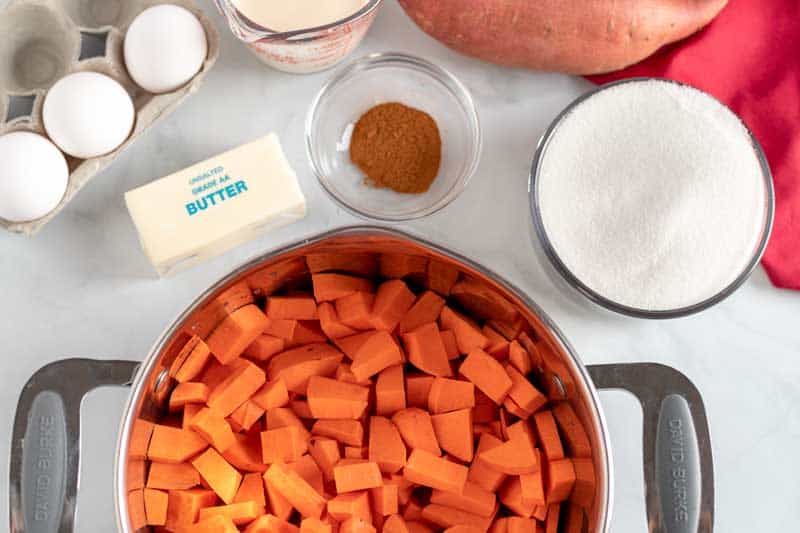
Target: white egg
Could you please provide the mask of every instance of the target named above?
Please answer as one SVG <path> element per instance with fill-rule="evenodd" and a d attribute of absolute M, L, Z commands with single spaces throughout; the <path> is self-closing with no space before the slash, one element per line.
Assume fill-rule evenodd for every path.
<path fill-rule="evenodd" d="M 40 218 L 54 209 L 62 199 L 67 187 L 69 172 L 65 157 L 51 141 L 41 135 L 30 132 L 19 131 L 0 136 L 0 210 L 0 218 L 13 222 L 26 222 Z"/>
<path fill-rule="evenodd" d="M 133 103 L 128 93 L 118 82 L 105 75 L 94 72 L 79 72 L 67 76 L 58 81 L 47 93 L 43 106 L 43 123 L 49 137 L 66 153 L 78 158 L 86 159 L 106 154 L 118 148 L 130 135 L 135 119 L 135 111 Z"/>
<path fill-rule="evenodd" d="M 190 81 L 199 71 L 207 56 L 208 46 L 205 30 L 195 15 L 183 7 L 169 4 L 163 4 L 146 9 L 137 16 L 127 30 L 124 45 L 124 56 L 128 72 L 134 81 L 148 92 L 161 93 L 173 91 Z"/>

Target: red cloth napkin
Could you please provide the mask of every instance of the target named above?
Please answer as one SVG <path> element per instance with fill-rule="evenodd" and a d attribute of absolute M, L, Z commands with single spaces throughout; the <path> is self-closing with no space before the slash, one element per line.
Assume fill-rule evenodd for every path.
<path fill-rule="evenodd" d="M 638 76 L 664 77 L 685 82 L 708 92 L 723 101 L 741 117 L 762 144 L 773 173 L 776 195 L 775 223 L 770 243 L 763 258 L 763 265 L 775 286 L 800 290 L 800 0 L 730 0 L 729 4 L 710 25 L 690 38 L 665 48 L 643 62 L 621 71 L 588 78 L 597 83 Z"/>

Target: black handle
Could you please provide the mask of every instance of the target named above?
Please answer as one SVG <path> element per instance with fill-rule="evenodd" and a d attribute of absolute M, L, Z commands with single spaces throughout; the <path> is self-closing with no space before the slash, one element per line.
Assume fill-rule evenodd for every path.
<path fill-rule="evenodd" d="M 68 359 L 49 364 L 35 373 L 23 388 L 18 404 L 13 429 L 10 468 L 10 533 L 72 533 L 74 524 L 75 505 L 80 467 L 80 407 L 85 394 L 98 387 L 112 385 L 121 386 L 130 385 L 139 363 L 128 361 L 107 361 L 84 359 Z"/>
<path fill-rule="evenodd" d="M 621 389 L 629 391 L 640 400 L 644 417 L 643 438 L 645 491 L 649 532 L 664 533 L 711 533 L 713 529 L 714 501 L 713 463 L 708 424 L 704 405 L 699 391 L 687 377 L 671 367 L 649 363 L 590 365 L 588 369 L 597 389 Z"/>

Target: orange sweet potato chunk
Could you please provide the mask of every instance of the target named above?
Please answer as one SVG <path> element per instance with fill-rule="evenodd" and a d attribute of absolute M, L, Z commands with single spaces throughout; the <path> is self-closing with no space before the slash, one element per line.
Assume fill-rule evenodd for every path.
<path fill-rule="evenodd" d="M 152 489 L 177 490 L 188 489 L 200 485 L 200 476 L 196 469 L 188 463 L 171 464 L 167 463 L 151 462 L 147 477 L 147 487 Z"/>
<path fill-rule="evenodd" d="M 477 324 L 471 319 L 453 310 L 446 305 L 442 310 L 439 317 L 440 326 L 442 330 L 452 330 L 456 338 L 457 345 L 460 353 L 469 353 L 476 348 L 485 349 L 488 345 L 489 341 L 481 331 Z"/>
<path fill-rule="evenodd" d="M 472 350 L 459 368 L 459 373 L 471 381 L 479 389 L 497 404 L 501 404 L 512 387 L 513 382 L 501 364 L 480 348 Z"/>
<path fill-rule="evenodd" d="M 380 273 L 382 277 L 390 279 L 398 279 L 408 277 L 416 277 L 423 278 L 427 270 L 428 258 L 423 256 L 398 253 L 386 253 L 381 255 L 379 260 L 380 266 Z"/>
<path fill-rule="evenodd" d="M 588 436 L 583 426 L 571 406 L 566 402 L 561 402 L 554 407 L 552 411 L 568 449 L 570 457 L 592 457 L 592 452 Z"/>
<path fill-rule="evenodd" d="M 474 451 L 472 415 L 470 408 L 433 415 L 431 418 L 437 440 L 443 451 L 465 462 L 472 462 Z"/>
<path fill-rule="evenodd" d="M 359 447 L 363 445 L 364 437 L 364 429 L 362 423 L 357 420 L 351 420 L 339 419 L 337 420 L 319 420 L 314 423 L 311 431 L 313 435 L 331 438 L 346 445 L 355 446 Z"/>
<path fill-rule="evenodd" d="M 569 458 L 546 462 L 544 468 L 544 476 L 546 499 L 547 503 L 557 503 L 566 500 L 570 495 L 576 480 L 576 474 L 572 462 Z"/>
<path fill-rule="evenodd" d="M 257 306 L 250 304 L 236 310 L 226 317 L 222 322 L 211 334 L 207 340 L 208 347 L 220 363 L 228 364 L 241 355 L 250 344 L 267 329 L 269 320 Z"/>
<path fill-rule="evenodd" d="M 266 506 L 266 500 L 262 475 L 257 472 L 243 474 L 243 479 L 232 503 L 240 503 L 249 501 L 253 502 L 262 509 Z"/>
<path fill-rule="evenodd" d="M 165 526 L 168 531 L 175 531 L 182 527 L 194 524 L 197 520 L 200 509 L 206 507 L 214 505 L 217 500 L 217 496 L 212 490 L 199 489 L 179 490 L 168 491 L 168 502 L 167 517 Z"/>
<path fill-rule="evenodd" d="M 262 462 L 266 464 L 270 464 L 278 462 L 287 463 L 296 461 L 308 451 L 308 441 L 306 437 L 297 426 L 292 425 L 268 430 L 261 433 Z"/>
<path fill-rule="evenodd" d="M 153 423 L 144 419 L 138 418 L 133 422 L 129 443 L 128 457 L 131 459 L 143 459 L 147 457 L 148 450 L 154 427 Z"/>
<path fill-rule="evenodd" d="M 381 472 L 388 474 L 393 474 L 401 470 L 405 464 L 407 451 L 399 431 L 393 422 L 387 418 L 376 416 L 370 417 L 368 458 L 377 464 Z"/>
<path fill-rule="evenodd" d="M 445 296 L 449 295 L 459 276 L 459 271 L 454 265 L 433 259 L 428 262 L 426 284 L 429 289 Z"/>
<path fill-rule="evenodd" d="M 250 523 L 258 517 L 264 514 L 264 510 L 255 501 L 246 501 L 244 502 L 234 503 L 227 505 L 207 507 L 200 510 L 198 520 L 202 522 L 206 521 L 218 516 L 228 519 L 236 525 L 242 525 Z"/>
<path fill-rule="evenodd" d="M 440 377 L 436 377 L 431 386 L 428 396 L 428 401 L 427 405 L 430 412 L 436 414 L 471 408 L 475 406 L 475 386 L 470 382 Z"/>
<path fill-rule="evenodd" d="M 242 480 L 242 474 L 227 462 L 216 450 L 210 448 L 192 461 L 192 465 L 196 468 L 209 487 L 218 495 L 221 500 L 227 504 L 232 503 Z"/>
<path fill-rule="evenodd" d="M 393 331 L 415 302 L 416 298 L 414 294 L 402 280 L 389 280 L 380 285 L 376 294 L 372 311 L 372 316 L 371 323 L 376 329 L 389 331 Z"/>
<path fill-rule="evenodd" d="M 591 458 L 573 458 L 572 461 L 576 478 L 574 488 L 569 499 L 576 504 L 588 509 L 593 504 L 596 483 L 594 466 Z"/>
<path fill-rule="evenodd" d="M 150 488 L 146 488 L 143 492 L 144 505 L 147 524 L 155 526 L 162 526 L 166 524 L 168 504 L 169 497 L 167 492 Z"/>
<path fill-rule="evenodd" d="M 510 475 L 517 475 L 535 472 L 540 468 L 540 464 L 538 454 L 531 439 L 524 436 L 517 436 L 499 446 L 485 451 L 480 454 L 480 458 L 490 467 L 497 471 Z"/>
<path fill-rule="evenodd" d="M 356 350 L 350 369 L 360 383 L 389 367 L 403 363 L 403 355 L 395 339 L 387 331 L 377 331 L 364 340 L 363 344 Z"/>
<path fill-rule="evenodd" d="M 266 376 L 263 370 L 254 364 L 246 360 L 238 368 L 213 389 L 209 395 L 207 403 L 211 409 L 222 416 L 227 416 L 257 392 L 266 381 Z"/>
<path fill-rule="evenodd" d="M 270 360 L 267 371 L 270 382 L 281 378 L 290 392 L 305 394 L 309 378 L 314 375 L 329 376 L 334 374 L 343 357 L 342 353 L 334 347 L 328 344 L 315 343 L 289 350 L 275 356 Z"/>
<path fill-rule="evenodd" d="M 234 434 L 235 442 L 227 451 L 223 453 L 223 458 L 239 470 L 245 472 L 264 472 L 268 466 L 262 463 L 262 456 L 260 438 L 259 434 Z"/>
<path fill-rule="evenodd" d="M 467 467 L 436 456 L 422 449 L 414 449 L 411 454 L 403 470 L 403 474 L 406 479 L 417 484 L 448 492 L 461 493 L 466 482 L 468 473 Z"/>
<path fill-rule="evenodd" d="M 274 320 L 279 319 L 304 320 L 317 320 L 318 318 L 316 301 L 310 296 L 300 295 L 293 295 L 291 296 L 271 296 L 267 298 L 265 310 L 267 317 Z"/>
<path fill-rule="evenodd" d="M 451 376 L 452 372 L 439 329 L 435 323 L 429 323 L 402 335 L 403 342 L 410 362 L 421 371 L 434 376 Z"/>
<path fill-rule="evenodd" d="M 268 514 L 260 517 L 251 523 L 245 528 L 244 533 L 298 533 L 300 528 L 274 515 Z"/>
<path fill-rule="evenodd" d="M 406 380 L 406 394 L 408 407 L 416 407 L 424 409 L 428 409 L 429 394 L 434 380 L 434 376 L 416 373 L 407 375 Z"/>
<path fill-rule="evenodd" d="M 369 388 L 319 376 L 313 376 L 309 379 L 307 391 L 308 406 L 313 417 L 317 419 L 358 419 L 362 417 L 367 407 L 370 393 Z"/>
<path fill-rule="evenodd" d="M 221 415 L 209 408 L 204 408 L 193 417 L 190 425 L 190 429 L 197 433 L 219 452 L 223 453 L 236 443 L 233 432 L 228 422 Z"/>
<path fill-rule="evenodd" d="M 345 272 L 366 277 L 374 277 L 378 272 L 378 258 L 376 254 L 366 253 L 314 253 L 306 255 L 306 261 L 310 272 L 315 273 L 335 271 Z"/>
<path fill-rule="evenodd" d="M 147 455 L 151 461 L 176 464 L 185 462 L 208 447 L 208 443 L 199 435 L 192 431 L 156 424 L 153 428 Z"/>
<path fill-rule="evenodd" d="M 379 373 L 375 386 L 375 411 L 377 415 L 390 416 L 400 410 L 406 408 L 406 395 L 403 365 L 396 365 L 387 368 Z"/>
<path fill-rule="evenodd" d="M 397 333 L 402 334 L 412 331 L 425 324 L 437 321 L 441 312 L 445 305 L 445 300 L 434 292 L 427 291 L 421 294 L 401 319 L 397 326 Z"/>
<path fill-rule="evenodd" d="M 333 470 L 335 466 L 341 458 L 339 445 L 335 440 L 322 437 L 313 437 L 309 444 L 309 453 L 317 464 L 323 475 L 325 482 L 329 482 L 333 481 Z"/>
<path fill-rule="evenodd" d="M 260 362 L 265 362 L 285 349 L 286 340 L 272 335 L 263 334 L 259 336 L 245 349 L 244 356 Z"/>
<path fill-rule="evenodd" d="M 169 374 L 180 383 L 194 380 L 202 371 L 211 356 L 211 351 L 207 344 L 198 336 L 193 335 L 176 357 L 170 368 Z"/>
<path fill-rule="evenodd" d="M 333 340 L 354 335 L 359 331 L 344 324 L 340 319 L 333 304 L 329 302 L 323 302 L 318 305 L 318 314 L 321 328 L 327 337 Z"/>
<path fill-rule="evenodd" d="M 482 459 L 482 453 L 500 446 L 504 443 L 500 439 L 493 435 L 488 433 L 483 433 L 480 437 L 474 460 L 469 467 L 469 481 L 474 484 L 487 491 L 493 492 L 497 492 L 507 475 L 494 469 Z"/>
<path fill-rule="evenodd" d="M 277 491 L 304 517 L 320 518 L 326 506 L 325 499 L 309 484 L 298 474 L 279 463 L 272 464 L 264 475 L 265 479 L 269 480 Z"/>
<path fill-rule="evenodd" d="M 361 519 L 367 521 L 372 519 L 371 509 L 369 499 L 369 494 L 366 490 L 338 495 L 327 501 L 327 509 L 328 513 L 333 519 L 341 522 L 353 518 Z"/>
<path fill-rule="evenodd" d="M 337 493 L 339 494 L 364 490 L 381 486 L 383 482 L 380 470 L 376 462 L 364 462 L 349 464 L 343 464 L 341 461 L 334 469 L 334 479 Z"/>
<path fill-rule="evenodd" d="M 430 415 L 427 411 L 417 408 L 408 408 L 395 413 L 391 420 L 397 428 L 404 442 L 411 450 L 418 449 L 424 450 L 438 457 L 442 453 L 436 435 Z"/>
<path fill-rule="evenodd" d="M 356 292 L 364 292 L 369 293 L 374 292 L 374 287 L 372 282 L 366 279 L 342 274 L 330 273 L 317 273 L 312 275 L 312 281 L 314 294 L 315 298 L 318 303 L 332 301 L 347 296 Z"/>

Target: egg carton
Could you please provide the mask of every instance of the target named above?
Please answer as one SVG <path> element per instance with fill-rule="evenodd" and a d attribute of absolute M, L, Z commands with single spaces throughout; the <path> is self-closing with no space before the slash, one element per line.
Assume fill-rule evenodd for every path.
<path fill-rule="evenodd" d="M 70 172 L 66 193 L 57 207 L 44 217 L 29 222 L 15 223 L 0 218 L 0 226 L 12 232 L 33 235 L 58 213 L 91 179 L 112 163 L 115 157 L 156 121 L 174 110 L 186 97 L 195 92 L 219 55 L 219 36 L 214 27 L 198 6 L 192 0 L 172 0 L 168 2 L 155 0 L 13 0 L 0 11 L 0 135 L 14 131 L 30 131 L 47 136 L 42 123 L 42 105 L 48 89 L 63 76 L 80 71 L 95 71 L 109 76 L 122 84 L 131 96 L 136 110 L 136 121 L 130 137 L 113 152 L 96 158 L 80 159 L 65 154 Z M 146 8 L 165 3 L 182 6 L 196 15 L 205 29 L 208 42 L 208 55 L 198 74 L 186 85 L 170 93 L 152 94 L 137 86 L 127 72 L 123 56 L 124 34 L 135 17 Z"/>

